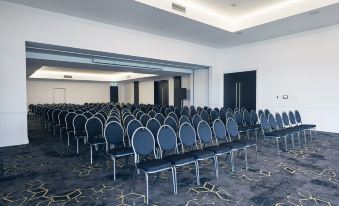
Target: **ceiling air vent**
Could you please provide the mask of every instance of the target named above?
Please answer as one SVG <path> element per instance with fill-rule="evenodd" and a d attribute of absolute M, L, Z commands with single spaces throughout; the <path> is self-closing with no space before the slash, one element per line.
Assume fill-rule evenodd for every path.
<path fill-rule="evenodd" d="M 64 75 L 64 78 L 67 79 L 72 79 L 72 76 L 70 75 Z"/>
<path fill-rule="evenodd" d="M 186 7 L 183 6 L 176 3 L 172 3 L 172 9 L 183 13 L 186 13 Z"/>

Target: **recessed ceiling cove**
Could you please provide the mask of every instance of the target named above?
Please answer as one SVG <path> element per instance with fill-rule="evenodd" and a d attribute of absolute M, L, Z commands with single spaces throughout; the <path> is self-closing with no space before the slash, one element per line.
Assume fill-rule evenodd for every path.
<path fill-rule="evenodd" d="M 135 1 L 169 12 L 221 29 L 231 32 L 235 32 L 264 24 L 317 9 L 334 4 L 339 2 L 339 0 L 160 0 L 135 0 Z"/>

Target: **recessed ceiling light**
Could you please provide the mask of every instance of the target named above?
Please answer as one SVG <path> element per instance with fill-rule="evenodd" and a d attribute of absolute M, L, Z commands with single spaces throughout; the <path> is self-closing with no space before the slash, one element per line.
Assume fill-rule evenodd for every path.
<path fill-rule="evenodd" d="M 231 4 L 230 3 L 230 7 L 237 7 L 237 4 L 235 3 Z"/>
<path fill-rule="evenodd" d="M 309 14 L 311 15 L 315 15 L 320 13 L 320 11 L 318 10 L 312 10 L 314 11 L 310 11 Z"/>

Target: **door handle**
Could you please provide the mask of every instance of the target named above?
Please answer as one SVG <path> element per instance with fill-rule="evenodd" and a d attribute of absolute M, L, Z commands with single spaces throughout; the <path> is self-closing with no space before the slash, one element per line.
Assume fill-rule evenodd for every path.
<path fill-rule="evenodd" d="M 236 95 L 236 99 L 235 97 L 236 101 L 235 107 L 237 108 L 238 104 L 238 84 L 236 81 L 236 93 L 235 91 Z"/>
<path fill-rule="evenodd" d="M 241 108 L 241 82 L 239 82 L 239 111 Z"/>

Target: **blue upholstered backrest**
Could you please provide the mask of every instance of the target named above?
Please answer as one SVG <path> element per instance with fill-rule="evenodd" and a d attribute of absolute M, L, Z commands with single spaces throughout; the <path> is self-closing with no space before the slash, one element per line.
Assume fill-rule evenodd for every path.
<path fill-rule="evenodd" d="M 153 152 L 154 155 L 155 145 L 155 141 L 151 131 L 144 127 L 140 127 L 133 133 L 132 140 L 132 147 L 134 151 L 135 154 L 144 156 L 149 155 Z"/>
<path fill-rule="evenodd" d="M 196 139 L 196 135 L 193 127 L 189 123 L 186 123 L 182 124 L 179 130 L 179 136 L 183 145 L 189 147 L 190 147 L 194 146 Z"/>
<path fill-rule="evenodd" d="M 213 129 L 215 137 L 219 140 L 225 140 L 226 138 L 226 128 L 224 124 L 220 119 L 216 119 L 213 124 Z"/>
<path fill-rule="evenodd" d="M 206 121 L 203 120 L 199 122 L 197 129 L 198 137 L 200 138 L 201 142 L 206 144 L 207 143 L 211 143 L 212 141 L 212 134 L 211 129 L 209 125 Z"/>
<path fill-rule="evenodd" d="M 162 151 L 169 151 L 175 149 L 177 145 L 177 139 L 175 131 L 169 126 L 167 125 L 163 125 L 159 130 L 157 136 L 158 143 Z"/>
<path fill-rule="evenodd" d="M 113 144 L 119 144 L 123 142 L 124 135 L 124 131 L 123 128 L 119 122 L 115 121 L 112 121 L 108 123 L 105 128 L 104 135 L 108 143 Z"/>
<path fill-rule="evenodd" d="M 237 123 L 233 118 L 229 118 L 227 121 L 226 125 L 227 131 L 229 135 L 230 138 L 232 139 L 240 137 L 237 135 L 239 135 L 238 132 L 238 127 Z"/>

